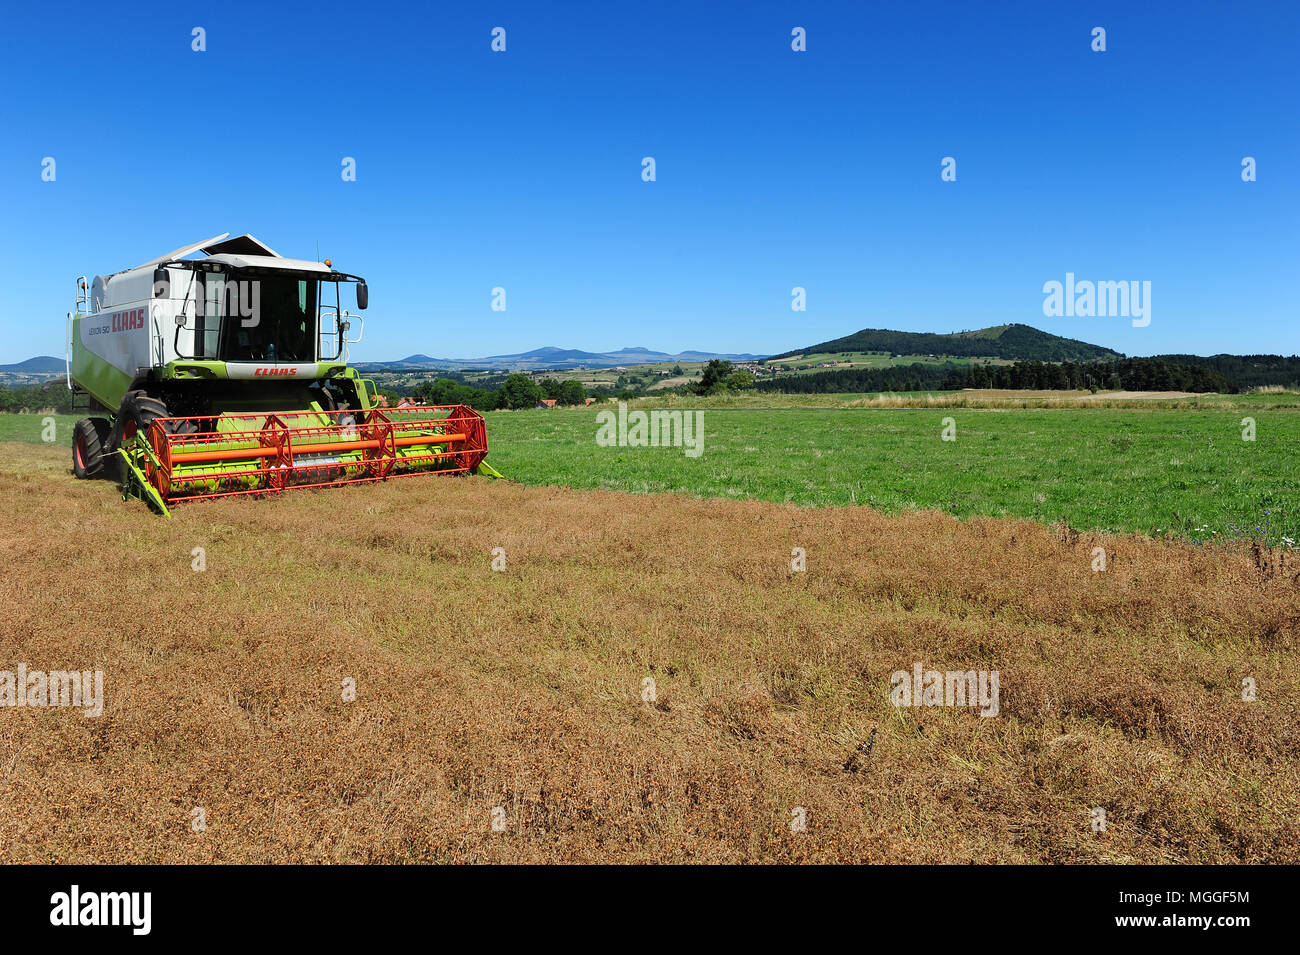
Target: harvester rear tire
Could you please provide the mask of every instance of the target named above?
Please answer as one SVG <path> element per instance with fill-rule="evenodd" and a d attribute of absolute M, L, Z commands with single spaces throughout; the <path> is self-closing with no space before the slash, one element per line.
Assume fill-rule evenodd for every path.
<path fill-rule="evenodd" d="M 104 446 L 110 432 L 110 427 L 106 419 L 98 418 L 82 418 L 75 424 L 73 434 L 73 464 L 75 476 L 80 479 L 89 479 L 97 476 L 104 470 Z"/>

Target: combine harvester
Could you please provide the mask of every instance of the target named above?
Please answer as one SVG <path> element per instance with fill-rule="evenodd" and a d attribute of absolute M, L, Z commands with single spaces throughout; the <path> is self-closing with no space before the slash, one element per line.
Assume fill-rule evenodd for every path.
<path fill-rule="evenodd" d="M 357 310 L 367 309 L 368 289 L 362 278 L 333 270 L 332 264 L 283 258 L 249 234 L 229 239 L 229 233 L 185 247 L 129 270 L 77 282 L 77 309 L 68 316 L 68 386 L 91 415 L 78 421 L 73 433 L 73 466 L 79 479 L 112 472 L 121 477 L 124 496 L 140 496 L 163 512 L 178 502 L 383 480 L 401 475 L 477 473 L 500 477 L 484 460 L 488 450 L 484 418 L 467 406 L 382 407 L 373 383 L 348 366 L 348 346 L 361 340 L 363 322 L 340 306 L 340 285 L 354 284 Z M 185 259 L 201 251 L 206 258 Z"/>

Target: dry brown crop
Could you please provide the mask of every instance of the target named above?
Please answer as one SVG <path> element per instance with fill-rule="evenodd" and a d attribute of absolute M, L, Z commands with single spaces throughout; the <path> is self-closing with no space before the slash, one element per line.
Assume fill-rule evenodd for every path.
<path fill-rule="evenodd" d="M 420 478 L 385 485 L 188 505 L 168 520 L 121 501 L 109 483 L 73 481 L 62 450 L 6 444 L 0 457 L 2 599 L 0 668 L 102 669 L 106 700 L 98 719 L 67 708 L 0 708 L 0 841 L 7 861 L 38 862 L 679 862 L 1169 862 L 1300 862 L 1300 564 L 1282 552 L 1090 534 L 1018 520 L 958 520 L 932 512 L 887 518 L 867 508 L 804 509 L 773 504 L 521 487 L 489 480 Z M 986 718 L 966 707 L 896 708 L 889 699 L 892 672 L 936 668 L 1000 673 L 1000 713 Z M 791 572 L 793 549 L 806 551 L 807 571 Z M 1106 548 L 1107 570 L 1093 571 L 1094 547 Z M 492 548 L 504 548 L 505 570 L 492 570 Z M 1093 832 L 1094 809 L 1105 809 L 1105 832 Z M 342 699 L 346 679 L 356 680 L 356 702 Z M 1243 680 L 1253 681 L 1258 698 L 1243 701 Z M 190 569 L 201 546 L 207 570 Z"/>

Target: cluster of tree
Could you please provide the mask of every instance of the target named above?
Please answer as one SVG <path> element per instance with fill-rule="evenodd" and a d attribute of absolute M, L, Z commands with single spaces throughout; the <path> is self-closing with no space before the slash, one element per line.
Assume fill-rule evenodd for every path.
<path fill-rule="evenodd" d="M 544 398 L 553 399 L 560 405 L 576 406 L 584 404 L 588 396 L 586 388 L 577 379 L 568 379 L 563 381 L 547 378 L 541 381 L 540 385 Z"/>
<path fill-rule="evenodd" d="M 412 390 L 412 395 L 422 403 L 437 405 L 449 405 L 456 404 L 467 405 L 479 410 L 489 410 L 495 407 L 495 392 L 479 388 L 451 378 L 444 377 L 436 380 L 430 380 L 419 383 Z"/>
<path fill-rule="evenodd" d="M 499 386 L 494 389 L 482 388 L 446 377 L 420 383 L 413 390 L 413 395 L 425 403 L 441 405 L 448 404 L 464 404 L 479 410 L 534 408 L 543 399 L 553 399 L 560 405 L 582 405 L 588 396 L 585 386 L 575 380 L 559 381 L 551 378 L 543 379 L 539 384 L 526 374 L 514 373 L 503 377 Z"/>
<path fill-rule="evenodd" d="M 39 412 L 72 413 L 72 395 L 62 378 L 41 383 L 15 387 L 0 386 L 0 412 L 16 413 L 27 412 Z"/>
<path fill-rule="evenodd" d="M 702 372 L 700 381 L 693 386 L 694 393 L 701 395 L 717 394 L 727 391 L 748 389 L 755 387 L 755 376 L 746 369 L 737 369 L 730 360 L 710 359 Z"/>
<path fill-rule="evenodd" d="M 888 368 L 839 370 L 759 381 L 757 390 L 792 393 L 847 393 L 893 391 L 954 390 L 964 388 L 1031 389 L 1063 390 L 1070 389 L 1108 389 L 1237 393 L 1238 386 L 1213 369 L 1180 364 L 1157 358 L 1127 358 L 1114 361 L 1049 363 L 1040 361 L 1020 361 L 1007 365 L 962 365 L 950 362 L 938 365 L 915 364 Z"/>

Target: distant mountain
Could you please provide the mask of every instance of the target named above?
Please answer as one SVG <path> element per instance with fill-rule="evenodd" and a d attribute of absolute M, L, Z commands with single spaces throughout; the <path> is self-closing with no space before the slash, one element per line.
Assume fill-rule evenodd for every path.
<path fill-rule="evenodd" d="M 0 373 L 19 374 L 43 374 L 62 373 L 66 371 L 65 360 L 49 356 L 37 356 L 15 364 L 0 365 Z"/>
<path fill-rule="evenodd" d="M 528 362 L 532 361 L 551 362 L 586 362 L 603 359 L 603 355 L 575 349 L 563 349 L 552 346 L 547 346 L 522 353 L 506 355 L 490 356 L 481 360 L 487 362 Z"/>
<path fill-rule="evenodd" d="M 756 361 L 765 356 L 750 354 L 726 354 L 690 350 L 675 354 L 653 350 L 640 346 L 628 346 L 612 352 L 596 353 L 583 350 L 545 346 L 521 353 L 496 355 L 473 359 L 446 359 L 417 354 L 395 362 L 357 362 L 358 369 L 365 371 L 392 371 L 438 369 L 455 370 L 479 369 L 533 371 L 548 370 L 570 370 L 581 367 L 599 369 L 640 364 L 668 362 L 701 362 L 716 358 L 734 361 Z"/>
<path fill-rule="evenodd" d="M 422 353 L 412 354 L 398 361 L 380 362 L 355 362 L 356 367 L 363 371 L 409 371 L 434 369 L 459 370 L 473 369 L 534 371 L 575 369 L 580 367 L 599 369 L 659 362 L 700 362 L 715 358 L 737 361 L 755 361 L 765 356 L 749 354 L 723 354 L 690 350 L 675 354 L 656 351 L 640 346 L 625 347 L 614 352 L 598 353 L 581 350 L 546 346 L 525 352 L 470 359 L 453 359 L 433 357 Z M 64 359 L 47 356 L 38 356 L 14 364 L 0 365 L 0 376 L 51 376 L 65 373 Z"/>
<path fill-rule="evenodd" d="M 895 355 L 928 355 L 963 358 L 986 357 L 1010 360 L 1069 361 L 1079 362 L 1122 357 L 1120 353 L 1107 348 L 1050 334 L 1024 324 L 1010 324 L 965 332 L 946 334 L 905 332 L 882 329 L 863 329 L 851 335 L 773 356 L 774 359 L 791 358 L 799 355 L 844 352 L 888 352 Z"/>

